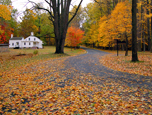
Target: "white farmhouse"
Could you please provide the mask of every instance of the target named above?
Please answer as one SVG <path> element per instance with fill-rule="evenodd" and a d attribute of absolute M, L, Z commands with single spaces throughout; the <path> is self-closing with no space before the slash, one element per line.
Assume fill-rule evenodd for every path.
<path fill-rule="evenodd" d="M 9 41 L 9 48 L 43 48 L 42 44 L 44 43 L 40 40 L 40 39 L 33 35 L 33 32 L 31 32 L 31 35 L 25 39 L 22 37 L 13 37 L 12 35 Z"/>
<path fill-rule="evenodd" d="M 25 39 L 22 37 L 12 37 L 12 35 L 9 41 L 9 48 L 21 48 L 22 47 L 21 44 L 22 44 L 21 41 Z"/>

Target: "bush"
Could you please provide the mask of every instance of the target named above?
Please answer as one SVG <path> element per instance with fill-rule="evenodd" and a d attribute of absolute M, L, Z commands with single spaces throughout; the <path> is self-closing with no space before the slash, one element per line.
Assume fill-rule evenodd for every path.
<path fill-rule="evenodd" d="M 33 54 L 35 55 L 38 54 L 38 50 L 34 50 Z"/>
<path fill-rule="evenodd" d="M 22 53 L 20 51 L 18 55 L 21 55 Z"/>

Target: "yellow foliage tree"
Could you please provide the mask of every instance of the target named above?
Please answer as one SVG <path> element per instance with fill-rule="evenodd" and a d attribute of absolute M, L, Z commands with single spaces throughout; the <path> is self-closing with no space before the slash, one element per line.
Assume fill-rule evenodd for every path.
<path fill-rule="evenodd" d="M 85 33 L 85 38 L 84 42 L 88 44 L 93 45 L 93 47 L 96 46 L 98 46 L 98 30 L 99 26 L 98 23 L 100 19 L 101 16 L 103 15 L 100 9 L 98 4 L 95 3 L 91 3 L 87 5 L 88 6 L 84 8 L 85 14 L 84 12 L 86 19 L 86 21 L 83 25 L 83 26 L 85 29 L 86 35 Z"/>
<path fill-rule="evenodd" d="M 131 31 L 132 26 L 131 23 L 131 4 L 130 4 L 127 2 L 120 2 L 120 4 L 119 2 L 113 11 L 112 11 L 110 20 L 111 22 L 112 24 L 113 22 L 113 27 L 115 27 L 116 32 L 124 33 L 125 32 L 130 33 Z"/>
<path fill-rule="evenodd" d="M 11 18 L 11 11 L 12 7 L 11 6 L 1 5 L 0 3 L 0 17 L 4 19 L 5 20 L 10 20 Z"/>
<path fill-rule="evenodd" d="M 112 36 L 112 31 L 110 21 L 109 23 L 108 17 L 105 16 L 101 18 L 99 24 L 99 32 L 98 36 L 99 46 L 106 47 L 110 44 L 109 43 L 113 41 L 112 37 L 111 34 Z"/>
<path fill-rule="evenodd" d="M 98 23 L 94 24 L 92 24 L 91 27 L 87 33 L 86 38 L 87 39 L 89 44 L 93 44 L 93 47 L 98 45 L 98 41 L 97 43 L 98 39 Z"/>
<path fill-rule="evenodd" d="M 126 1 L 127 2 L 119 2 L 116 6 L 114 10 L 112 12 L 110 16 L 106 17 L 105 16 L 100 19 L 99 26 L 99 37 L 98 35 L 99 44 L 104 47 L 108 47 L 110 45 L 112 46 L 114 43 L 114 39 L 119 39 L 123 40 L 124 38 L 120 37 L 122 36 L 126 36 L 125 37 L 126 42 L 128 42 L 128 37 L 130 33 L 131 35 L 131 27 L 132 29 L 131 20 L 131 5 L 130 3 Z"/>

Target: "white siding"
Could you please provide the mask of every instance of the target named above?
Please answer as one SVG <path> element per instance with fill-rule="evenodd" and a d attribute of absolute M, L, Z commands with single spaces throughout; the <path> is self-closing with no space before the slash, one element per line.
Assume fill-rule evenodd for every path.
<path fill-rule="evenodd" d="M 34 36 L 31 36 L 27 37 L 25 40 L 24 38 L 24 42 L 26 42 L 26 47 L 34 47 L 43 48 L 42 44 L 43 44 L 41 40 L 38 38 Z M 31 44 L 29 46 L 29 41 Z"/>
<path fill-rule="evenodd" d="M 26 41 L 22 41 L 22 48 L 29 48 L 33 47 L 33 42 Z"/>
<path fill-rule="evenodd" d="M 34 36 L 30 36 L 25 39 L 24 38 L 21 40 L 9 40 L 9 48 L 13 48 L 18 47 L 23 48 L 29 48 L 34 47 L 43 48 L 42 44 L 44 43 L 38 38 Z M 18 42 L 18 46 L 17 47 L 17 42 Z"/>
<path fill-rule="evenodd" d="M 9 48 L 22 47 L 21 40 L 9 40 Z"/>

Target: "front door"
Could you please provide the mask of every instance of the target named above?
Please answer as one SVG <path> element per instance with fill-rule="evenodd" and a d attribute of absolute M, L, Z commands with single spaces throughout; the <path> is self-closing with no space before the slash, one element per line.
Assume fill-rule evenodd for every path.
<path fill-rule="evenodd" d="M 15 47 L 19 47 L 19 42 L 16 42 L 16 43 Z"/>
<path fill-rule="evenodd" d="M 36 42 L 33 42 L 33 45 L 36 46 Z"/>

